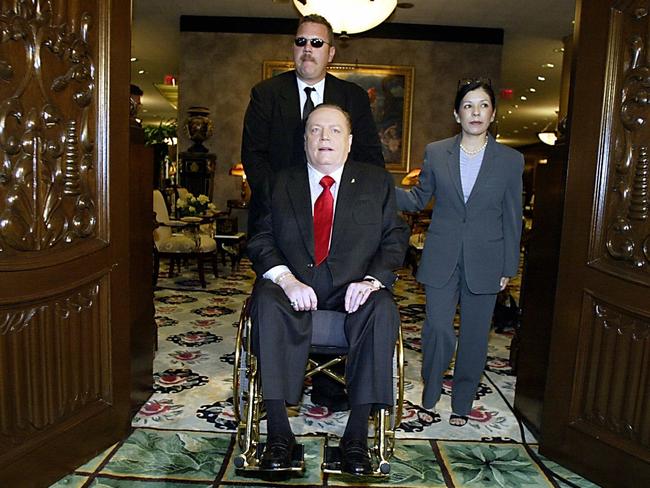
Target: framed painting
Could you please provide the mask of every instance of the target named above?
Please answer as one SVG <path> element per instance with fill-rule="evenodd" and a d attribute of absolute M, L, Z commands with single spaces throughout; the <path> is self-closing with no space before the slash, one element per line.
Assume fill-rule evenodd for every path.
<path fill-rule="evenodd" d="M 404 173 L 409 172 L 412 102 L 414 68 L 409 66 L 370 65 L 354 64 L 340 64 L 336 63 L 328 66 L 328 72 L 342 79 L 356 83 L 364 89 L 368 94 L 373 115 L 377 128 L 386 165 L 386 169 L 394 173 Z M 263 77 L 266 79 L 294 68 L 294 63 L 290 61 L 265 61 L 263 65 Z"/>

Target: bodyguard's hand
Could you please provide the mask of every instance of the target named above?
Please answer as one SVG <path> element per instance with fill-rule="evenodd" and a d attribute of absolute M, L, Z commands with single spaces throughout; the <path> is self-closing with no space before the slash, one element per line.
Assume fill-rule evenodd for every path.
<path fill-rule="evenodd" d="M 510 280 L 510 278 L 508 277 L 501 277 L 500 280 L 500 291 L 503 291 L 507 286 Z"/>
<path fill-rule="evenodd" d="M 298 280 L 292 275 L 290 275 L 281 281 L 279 285 L 282 289 L 289 300 L 293 309 L 297 311 L 308 311 L 317 309 L 317 298 L 313 289 Z"/>
<path fill-rule="evenodd" d="M 348 286 L 345 297 L 345 310 L 349 313 L 354 313 L 366 302 L 370 294 L 378 290 L 376 286 L 370 282 L 366 281 L 362 281 L 360 282 L 351 282 Z"/>

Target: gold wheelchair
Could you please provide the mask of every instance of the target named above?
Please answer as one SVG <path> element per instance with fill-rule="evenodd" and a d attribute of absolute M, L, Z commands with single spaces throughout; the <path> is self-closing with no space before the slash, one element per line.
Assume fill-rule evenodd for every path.
<path fill-rule="evenodd" d="M 259 461 L 265 445 L 260 442 L 260 420 L 262 416 L 263 404 L 257 358 L 252 354 L 251 333 L 252 322 L 249 315 L 250 297 L 242 306 L 235 347 L 235 359 L 233 377 L 233 397 L 234 409 L 237 422 L 237 441 L 241 452 L 233 459 L 237 471 L 265 471 L 259 468 Z M 404 395 L 404 364 L 402 332 L 400 327 L 393 357 L 393 378 L 394 406 L 376 410 L 373 414 L 374 438 L 370 448 L 370 453 L 373 469 L 373 476 L 386 477 L 390 474 L 390 461 L 395 447 L 395 430 L 401 424 Z M 310 357 L 305 376 L 310 377 L 318 373 L 325 374 L 339 382 L 345 384 L 344 376 L 332 371 L 332 367 L 344 361 L 348 346 L 344 331 L 345 313 L 328 311 L 313 311 L 312 338 L 310 352 L 320 355 L 327 355 L 327 360 L 319 364 Z M 321 466 L 323 472 L 334 474 L 342 474 L 339 446 L 329 446 L 329 435 L 326 442 L 325 459 Z M 302 472 L 305 468 L 301 444 L 296 444 L 293 457 L 293 464 L 289 469 L 272 471 L 287 471 Z"/>

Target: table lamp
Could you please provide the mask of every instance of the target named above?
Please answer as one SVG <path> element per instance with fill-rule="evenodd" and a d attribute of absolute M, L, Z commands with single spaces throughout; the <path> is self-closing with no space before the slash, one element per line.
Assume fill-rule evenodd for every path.
<path fill-rule="evenodd" d="M 242 178 L 241 193 L 241 200 L 244 201 L 246 200 L 247 189 L 247 185 L 246 176 L 243 165 L 240 161 L 231 167 L 229 171 L 229 175 L 234 176 L 238 176 Z"/>

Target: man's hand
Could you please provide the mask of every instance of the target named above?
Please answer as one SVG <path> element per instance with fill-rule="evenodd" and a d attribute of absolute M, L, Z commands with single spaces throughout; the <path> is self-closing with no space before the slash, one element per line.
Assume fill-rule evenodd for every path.
<path fill-rule="evenodd" d="M 500 280 L 500 291 L 503 291 L 507 286 L 509 282 L 510 278 L 508 277 L 501 277 Z"/>
<path fill-rule="evenodd" d="M 353 282 L 348 285 L 345 298 L 345 310 L 349 313 L 354 313 L 366 302 L 370 294 L 381 288 L 379 288 L 371 282 L 367 281 L 362 281 L 360 282 Z"/>
<path fill-rule="evenodd" d="M 294 275 L 289 273 L 286 277 L 284 277 L 277 283 L 282 289 L 289 300 L 294 310 L 299 311 L 308 311 L 317 309 L 317 298 L 313 289 L 296 279 Z"/>

